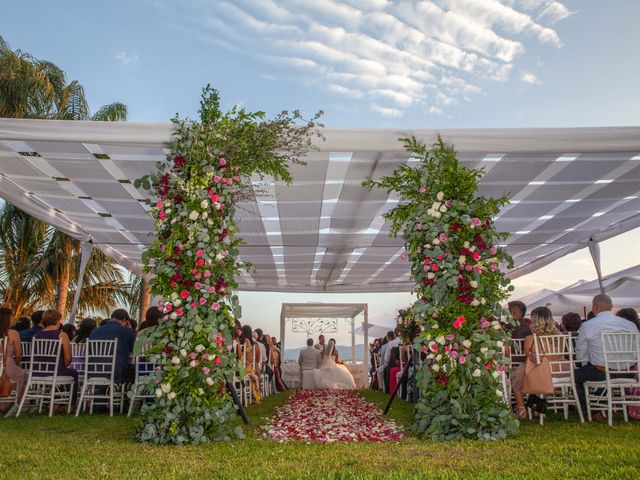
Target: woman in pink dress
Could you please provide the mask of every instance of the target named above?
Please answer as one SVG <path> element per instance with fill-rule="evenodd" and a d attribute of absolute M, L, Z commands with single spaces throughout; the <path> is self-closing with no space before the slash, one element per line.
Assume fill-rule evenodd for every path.
<path fill-rule="evenodd" d="M 3 357 L 3 362 L 10 380 L 17 383 L 18 402 L 20 401 L 25 390 L 28 374 L 26 371 L 19 367 L 22 357 L 22 349 L 18 332 L 10 329 L 13 319 L 13 311 L 9 308 L 0 308 L 0 353 Z M 12 406 L 8 404 L 1 404 L 0 409 L 7 409 Z M 6 347 L 6 358 L 4 355 Z"/>

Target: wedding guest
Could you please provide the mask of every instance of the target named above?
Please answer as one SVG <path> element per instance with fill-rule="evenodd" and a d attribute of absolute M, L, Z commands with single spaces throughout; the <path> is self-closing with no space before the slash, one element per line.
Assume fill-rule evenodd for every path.
<path fill-rule="evenodd" d="M 612 301 L 610 297 L 604 294 L 600 294 L 593 297 L 592 310 L 595 316 L 587 322 L 583 323 L 580 329 L 576 345 L 576 360 L 584 365 L 575 370 L 575 381 L 578 395 L 583 412 L 587 412 L 587 406 L 583 383 L 590 381 L 605 381 L 604 357 L 601 340 L 601 333 L 638 333 L 638 328 L 631 322 L 612 313 Z M 604 421 L 602 413 L 598 412 L 592 416 L 593 421 Z"/>
<path fill-rule="evenodd" d="M 376 371 L 376 378 L 378 374 L 381 376 L 383 385 L 378 385 L 378 388 L 383 389 L 385 388 L 384 382 L 385 384 L 384 373 L 385 369 L 384 358 L 388 342 L 388 337 L 385 335 L 382 340 L 382 343 L 379 351 L 380 361 L 379 367 Z"/>
<path fill-rule="evenodd" d="M 66 333 L 69 338 L 70 342 L 74 342 L 77 335 L 77 330 L 74 324 L 66 324 L 61 327 L 61 328 L 64 333 Z"/>
<path fill-rule="evenodd" d="M 4 367 L 10 380 L 17 383 L 18 403 L 22 398 L 26 385 L 28 373 L 19 366 L 22 360 L 23 353 L 18 332 L 9 328 L 13 320 L 13 311 L 9 308 L 0 308 L 0 354 L 3 358 Z M 12 408 L 10 404 L 6 404 L 6 409 Z M 1 404 L 0 408 L 3 408 Z"/>
<path fill-rule="evenodd" d="M 266 342 L 266 337 L 262 329 L 261 328 L 257 328 L 254 332 L 257 336 L 257 342 L 263 344 L 266 350 L 266 356 L 270 358 L 270 347 L 267 341 Z"/>
<path fill-rule="evenodd" d="M 381 353 L 381 368 L 384 364 L 383 371 L 386 392 L 384 393 L 389 393 L 390 381 L 390 358 L 392 349 L 400 345 L 400 340 L 392 330 L 387 333 L 387 343 L 384 349 L 384 353 Z"/>
<path fill-rule="evenodd" d="M 531 334 L 526 336 L 524 340 L 523 355 L 535 362 L 536 360 L 533 333 L 539 337 L 561 334 L 553 318 L 552 312 L 546 307 L 537 307 L 531 313 L 531 323 L 530 328 Z M 522 387 L 526 363 L 522 363 L 515 368 L 511 377 L 512 389 L 516 401 L 517 411 L 517 417 L 520 419 L 527 419 L 527 414 Z M 547 355 L 548 360 L 552 362 L 563 360 L 562 355 Z"/>
<path fill-rule="evenodd" d="M 127 323 L 127 327 L 134 331 L 135 334 L 137 334 L 138 330 L 138 323 L 136 320 L 129 318 L 128 322 Z"/>
<path fill-rule="evenodd" d="M 394 346 L 389 349 L 390 353 L 388 365 L 389 367 L 389 395 L 393 395 L 392 394 L 396 387 L 397 381 L 397 375 L 400 371 L 400 346 Z"/>
<path fill-rule="evenodd" d="M 116 356 L 114 374 L 114 382 L 117 384 L 124 384 L 133 382 L 134 372 L 134 368 L 130 361 L 133 350 L 135 338 L 135 333 L 132 329 L 128 327 L 129 315 L 125 309 L 116 309 L 112 314 L 110 319 L 105 323 L 91 332 L 90 336 L 90 340 L 112 340 L 117 339 Z"/>
<path fill-rule="evenodd" d="M 562 316 L 561 321 L 561 331 L 564 333 L 571 333 L 572 335 L 576 335 L 580 328 L 582 321 L 581 317 L 578 313 L 570 312 Z"/>
<path fill-rule="evenodd" d="M 269 357 L 269 362 L 273 377 L 274 383 L 278 392 L 284 391 L 287 389 L 286 386 L 282 380 L 280 372 L 278 366 L 280 362 L 280 353 L 274 344 L 272 338 L 268 335 L 264 335 L 265 340 L 269 347 L 270 356 Z"/>
<path fill-rule="evenodd" d="M 151 306 L 153 307 L 148 308 L 145 316 L 145 320 L 139 325 L 138 332 L 140 332 L 148 328 L 156 327 L 163 315 L 159 307 L 155 306 Z"/>
<path fill-rule="evenodd" d="M 78 329 L 78 333 L 75 342 L 78 343 L 84 343 L 88 340 L 91 333 L 97 327 L 97 323 L 95 319 L 89 317 L 82 320 L 80 324 Z"/>
<path fill-rule="evenodd" d="M 62 314 L 55 310 L 48 310 L 42 314 L 42 330 L 34 335 L 33 339 L 46 339 L 50 340 L 59 339 L 61 346 L 61 351 L 57 374 L 61 376 L 68 376 L 73 377 L 74 383 L 72 391 L 72 403 L 75 404 L 77 399 L 78 383 L 78 373 L 75 369 L 70 367 L 72 360 L 72 352 L 71 343 L 68 336 L 61 328 Z"/>
<path fill-rule="evenodd" d="M 244 365 L 246 373 L 250 380 L 252 391 L 257 404 L 261 402 L 261 398 L 259 386 L 259 379 L 255 372 L 255 368 L 256 360 L 259 356 L 251 327 L 252 326 L 246 325 L 242 326 L 237 353 L 237 357 Z"/>
<path fill-rule="evenodd" d="M 532 334 L 529 325 L 533 321 L 526 318 L 525 319 L 527 307 L 522 301 L 512 301 L 508 303 L 508 310 L 516 323 L 515 327 L 511 326 L 511 337 L 515 339 L 523 339 Z"/>
<path fill-rule="evenodd" d="M 31 320 L 32 326 L 30 329 L 20 332 L 20 340 L 23 342 L 30 342 L 35 334 L 39 332 L 43 329 L 42 324 L 42 319 L 44 311 L 40 310 L 36 310 L 31 316 Z"/>
<path fill-rule="evenodd" d="M 21 332 L 25 331 L 30 328 L 30 319 L 27 317 L 20 317 L 15 323 L 12 329 L 20 333 Z"/>
<path fill-rule="evenodd" d="M 625 319 L 633 323 L 637 328 L 640 326 L 638 313 L 632 308 L 625 308 L 619 310 L 616 314 L 617 316 Z"/>
<path fill-rule="evenodd" d="M 254 330 L 253 334 L 253 338 L 255 341 L 256 354 L 255 363 L 255 373 L 260 374 L 265 371 L 268 359 L 267 354 L 267 349 L 264 343 L 260 342 L 258 338 L 258 334 Z"/>

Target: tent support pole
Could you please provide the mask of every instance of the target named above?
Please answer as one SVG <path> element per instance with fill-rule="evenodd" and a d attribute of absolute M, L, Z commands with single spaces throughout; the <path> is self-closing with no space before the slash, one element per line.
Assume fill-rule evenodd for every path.
<path fill-rule="evenodd" d="M 605 294 L 605 291 L 602 280 L 601 264 L 600 255 L 600 250 L 599 243 L 591 239 L 590 239 L 588 243 L 588 247 L 596 270 L 600 292 L 601 294 Z"/>
<path fill-rule="evenodd" d="M 281 342 L 280 353 L 282 360 L 283 358 L 282 362 L 284 365 L 285 353 L 285 325 L 286 321 L 284 307 L 283 307 L 281 311 L 280 324 L 280 344 Z"/>
<path fill-rule="evenodd" d="M 368 335 L 368 304 L 365 304 L 363 312 L 364 316 L 364 334 L 363 357 L 363 362 L 366 367 L 368 373 L 369 370 L 369 356 L 368 345 L 369 347 L 368 340 L 369 340 Z"/>
<path fill-rule="evenodd" d="M 355 334 L 355 317 L 351 317 L 351 360 L 354 365 L 356 362 L 356 348 L 355 341 L 356 343 Z"/>
<path fill-rule="evenodd" d="M 93 246 L 90 242 L 83 242 L 81 249 L 81 259 L 79 273 L 71 312 L 66 322 L 68 324 L 73 324 L 78 307 L 81 292 L 83 285 L 84 276 L 87 264 L 89 259 L 91 255 Z"/>

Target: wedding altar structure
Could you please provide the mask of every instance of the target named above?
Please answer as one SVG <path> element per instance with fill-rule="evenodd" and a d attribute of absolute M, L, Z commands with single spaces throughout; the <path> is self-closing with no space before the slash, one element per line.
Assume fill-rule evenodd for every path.
<path fill-rule="evenodd" d="M 516 262 L 509 275 L 512 279 L 533 271 L 572 252 L 611 237 L 640 226 L 640 127 L 606 128 L 397 130 L 323 128 L 324 141 L 317 141 L 318 151 L 306 155 L 307 166 L 292 165 L 293 185 L 253 178 L 255 195 L 238 203 L 237 215 L 245 243 L 240 249 L 241 260 L 251 262 L 255 269 L 239 278 L 239 290 L 306 292 L 358 292 L 409 291 L 412 286 L 408 262 L 404 259 L 402 239 L 388 237 L 389 227 L 381 215 L 398 204 L 398 198 L 381 190 L 367 191 L 360 186 L 363 180 L 389 174 L 399 164 L 413 161 L 396 139 L 408 135 L 430 144 L 439 132 L 445 141 L 454 144 L 464 165 L 486 169 L 477 193 L 490 197 L 509 193 L 511 204 L 504 207 L 496 221 L 499 229 L 512 234 L 504 243 Z M 0 119 L 0 195 L 20 208 L 85 243 L 85 256 L 94 246 L 133 272 L 142 273 L 141 254 L 153 239 L 153 220 L 144 201 L 148 194 L 133 186 L 133 180 L 153 172 L 157 162 L 164 162 L 173 127 L 169 124 Z"/>
<path fill-rule="evenodd" d="M 316 339 L 321 334 L 328 338 L 339 331 L 341 321 L 346 321 L 350 328 L 351 338 L 351 362 L 346 364 L 355 381 L 358 388 L 366 388 L 369 362 L 368 339 L 368 306 L 365 302 L 361 304 L 339 303 L 283 303 L 281 308 L 280 325 L 280 334 L 281 350 L 285 352 L 287 336 L 287 326 L 289 325 L 292 333 L 304 333 L 306 337 Z M 283 376 L 286 384 L 295 387 L 300 385 L 298 364 L 284 364 L 283 369 Z M 362 361 L 357 362 L 356 341 L 357 328 L 355 319 L 362 315 L 362 325 L 364 338 L 362 352 Z"/>

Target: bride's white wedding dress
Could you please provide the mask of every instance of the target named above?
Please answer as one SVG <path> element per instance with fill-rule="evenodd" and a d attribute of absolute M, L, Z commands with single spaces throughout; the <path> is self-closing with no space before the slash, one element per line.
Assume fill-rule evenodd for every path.
<path fill-rule="evenodd" d="M 313 370 L 315 387 L 317 389 L 342 390 L 352 390 L 357 388 L 353 377 L 345 365 L 336 364 L 331 354 L 335 345 L 330 342 L 327 346 L 325 350 L 320 368 Z"/>

